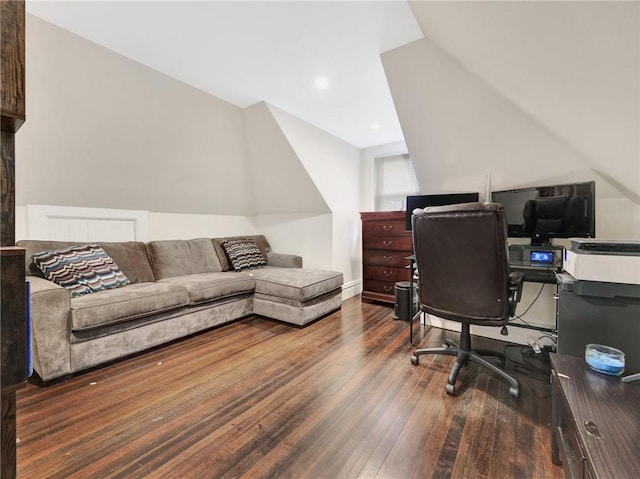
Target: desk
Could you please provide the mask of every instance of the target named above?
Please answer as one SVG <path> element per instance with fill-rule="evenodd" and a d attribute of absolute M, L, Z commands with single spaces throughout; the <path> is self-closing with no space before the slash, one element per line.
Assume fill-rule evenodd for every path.
<path fill-rule="evenodd" d="M 540 247 L 522 244 L 514 244 L 508 246 L 509 254 L 509 262 L 511 270 L 522 272 L 525 276 L 524 281 L 530 282 L 550 284 L 556 284 L 555 273 L 561 271 L 562 267 L 562 255 L 563 247 L 549 245 Z M 532 256 L 538 252 L 545 252 L 550 255 L 549 262 L 545 263 L 538 261 L 532 261 Z"/>
<path fill-rule="evenodd" d="M 567 478 L 605 479 L 634 479 L 640 476 L 640 456 L 637 451 L 640 440 L 640 383 L 621 383 L 620 378 L 601 374 L 591 370 L 582 359 L 551 353 L 552 375 L 552 459 L 555 464 L 563 464 Z"/>
<path fill-rule="evenodd" d="M 510 271 L 515 271 L 523 273 L 524 277 L 523 281 L 526 282 L 543 284 L 553 284 L 557 285 L 557 275 L 562 269 L 553 265 L 533 265 L 527 260 L 515 259 L 510 252 Z M 539 326 L 531 326 L 527 324 L 523 324 L 510 322 L 507 326 L 529 329 L 556 334 L 557 330 L 557 325 L 553 328 L 547 328 Z M 516 315 L 519 313 L 516 308 Z M 557 317 L 557 309 L 556 311 L 556 319 Z"/>
<path fill-rule="evenodd" d="M 562 269 L 551 266 L 532 266 L 530 262 L 518 261 L 510 260 L 509 265 L 511 271 L 517 271 L 524 274 L 524 281 L 528 282 L 548 284 L 556 284 L 556 273 Z"/>
<path fill-rule="evenodd" d="M 509 263 L 511 271 L 518 271 L 523 273 L 524 277 L 523 281 L 528 282 L 547 284 L 557 284 L 556 272 L 559 272 L 559 268 L 552 266 L 532 266 L 530 262 L 514 259 L 512 255 Z M 534 330 L 543 332 L 556 333 L 558 328 L 548 328 L 537 326 L 532 326 L 525 324 L 514 323 L 510 322 L 507 326 Z M 410 271 L 410 278 L 412 278 L 410 289 L 410 297 L 413 298 L 413 279 L 416 269 L 415 262 L 415 254 L 404 258 L 410 262 L 407 267 Z M 412 317 L 409 323 L 410 334 L 409 334 L 410 344 L 413 344 L 413 323 L 421 314 L 418 298 L 418 313 Z"/>

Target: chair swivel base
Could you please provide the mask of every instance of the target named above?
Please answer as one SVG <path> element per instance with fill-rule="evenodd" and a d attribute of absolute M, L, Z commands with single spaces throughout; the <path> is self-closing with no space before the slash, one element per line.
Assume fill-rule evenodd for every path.
<path fill-rule="evenodd" d="M 418 366 L 419 360 L 419 356 L 427 354 L 442 354 L 456 356 L 456 359 L 449 374 L 447 384 L 444 389 L 448 395 L 456 395 L 455 385 L 458 373 L 469 360 L 489 369 L 499 375 L 509 383 L 509 394 L 518 399 L 520 392 L 520 385 L 517 380 L 502 369 L 486 360 L 479 354 L 495 356 L 500 358 L 504 358 L 503 353 L 485 350 L 474 350 L 458 347 L 454 342 L 447 340 L 446 345 L 440 348 L 424 348 L 415 350 L 411 358 L 411 363 Z"/>

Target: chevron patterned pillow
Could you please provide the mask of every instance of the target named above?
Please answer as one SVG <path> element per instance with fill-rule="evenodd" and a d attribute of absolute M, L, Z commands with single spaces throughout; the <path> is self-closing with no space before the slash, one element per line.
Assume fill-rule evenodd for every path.
<path fill-rule="evenodd" d="M 98 244 L 89 244 L 35 253 L 32 257 L 32 261 L 42 272 L 45 278 L 68 289 L 72 297 L 119 287 L 130 283 L 129 279 L 125 276 L 110 256 Z"/>
<path fill-rule="evenodd" d="M 222 246 L 229 259 L 230 262 L 235 271 L 240 271 L 266 266 L 266 261 L 253 239 L 241 239 L 239 240 L 231 240 L 223 242 Z"/>

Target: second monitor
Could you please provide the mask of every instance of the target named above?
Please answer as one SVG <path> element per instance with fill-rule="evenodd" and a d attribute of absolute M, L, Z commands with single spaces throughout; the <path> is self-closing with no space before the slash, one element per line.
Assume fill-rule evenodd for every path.
<path fill-rule="evenodd" d="M 414 209 L 421 209 L 432 206 L 439 206 L 462 203 L 477 202 L 479 201 L 479 193 L 475 192 L 476 193 L 460 193 L 438 194 L 423 195 L 407 196 L 406 201 L 406 231 L 412 231 L 412 222 L 411 224 L 412 213 Z"/>

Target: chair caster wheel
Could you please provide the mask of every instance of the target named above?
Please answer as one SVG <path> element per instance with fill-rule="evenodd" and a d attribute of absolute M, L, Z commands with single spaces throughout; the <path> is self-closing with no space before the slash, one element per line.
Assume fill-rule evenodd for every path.
<path fill-rule="evenodd" d="M 445 390 L 448 395 L 454 396 L 455 394 L 455 385 L 447 384 L 445 386 Z"/>
<path fill-rule="evenodd" d="M 414 365 L 418 365 L 419 364 L 419 360 L 418 356 L 412 355 L 410 359 L 412 364 Z"/>
<path fill-rule="evenodd" d="M 509 394 L 515 398 L 519 398 L 520 393 L 520 389 L 516 387 L 510 387 L 509 390 Z"/>

